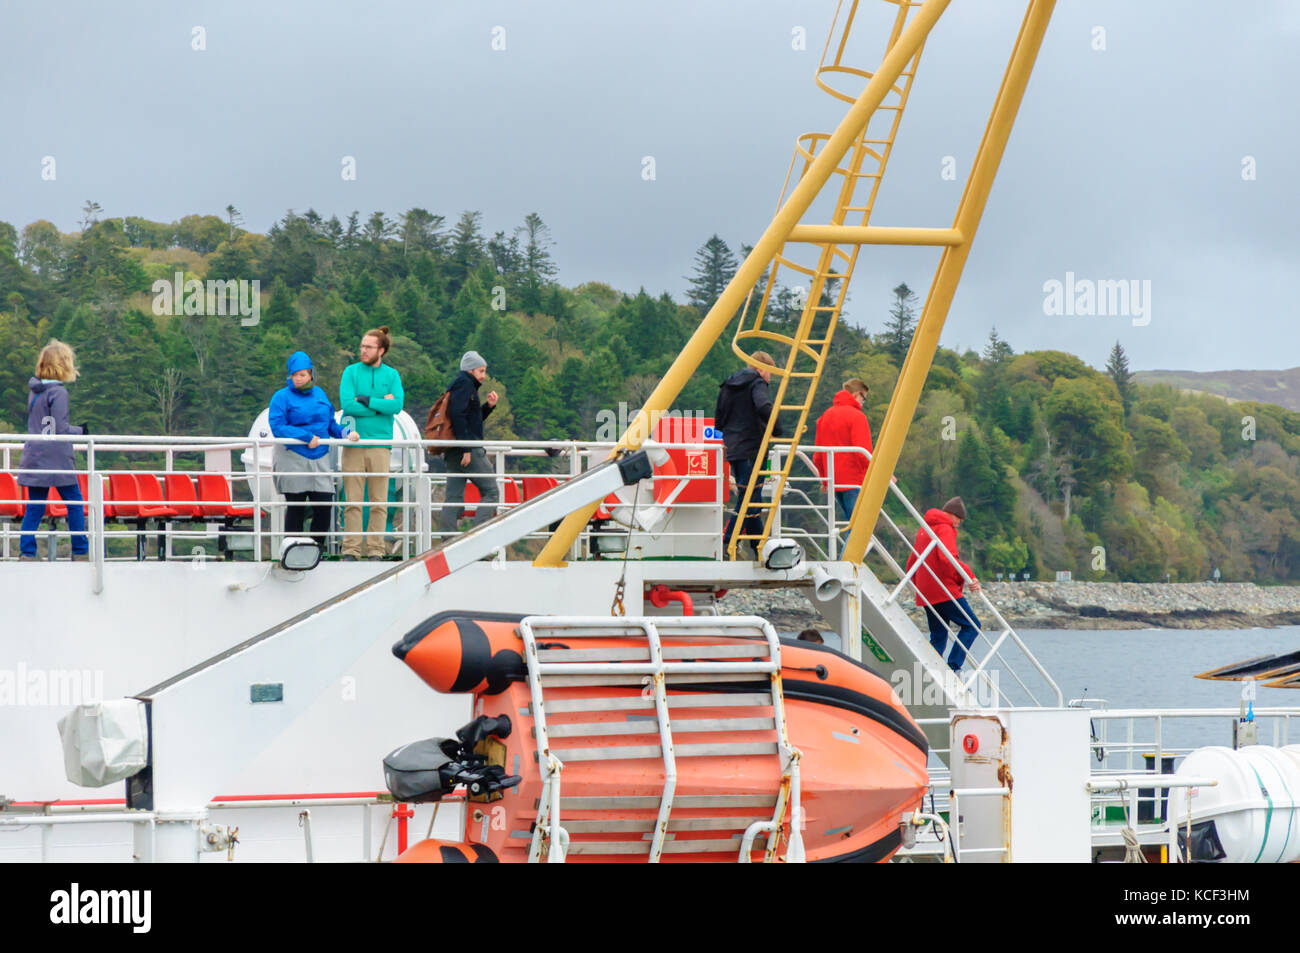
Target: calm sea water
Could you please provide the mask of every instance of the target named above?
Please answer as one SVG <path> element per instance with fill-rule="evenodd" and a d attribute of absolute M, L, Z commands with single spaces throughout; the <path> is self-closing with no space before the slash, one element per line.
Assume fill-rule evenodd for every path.
<path fill-rule="evenodd" d="M 1122 630 L 1118 631 L 1018 630 L 1018 634 L 1059 685 L 1067 702 L 1075 698 L 1105 698 L 1109 708 L 1237 708 L 1241 700 L 1242 682 L 1197 680 L 1195 674 L 1252 657 L 1300 650 L 1300 626 L 1267 629 L 1209 630 Z M 1180 746 L 1231 745 L 1231 721 L 1169 720 L 1164 729 L 1165 744 Z M 1300 707 L 1300 690 L 1257 687 L 1256 707 Z M 1272 726 L 1261 724 L 1260 743 L 1272 744 Z M 1300 745 L 1300 720 L 1290 731 L 1289 742 Z"/>

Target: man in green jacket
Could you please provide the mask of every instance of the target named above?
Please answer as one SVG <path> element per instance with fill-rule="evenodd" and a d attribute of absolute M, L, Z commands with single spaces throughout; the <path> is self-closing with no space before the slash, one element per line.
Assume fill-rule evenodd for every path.
<path fill-rule="evenodd" d="M 367 332 L 361 341 L 359 362 L 349 365 L 342 374 L 340 385 L 340 402 L 345 419 L 349 417 L 361 440 L 392 440 L 394 417 L 403 410 L 404 394 L 399 373 L 382 362 L 391 344 L 387 325 Z M 385 556 L 384 535 L 387 512 L 390 446 L 345 447 L 342 451 L 342 467 L 345 499 L 343 557 L 345 561 L 355 560 L 367 554 L 370 559 L 381 559 Z M 365 538 L 361 536 L 361 505 L 364 495 L 368 495 L 369 504 Z"/>

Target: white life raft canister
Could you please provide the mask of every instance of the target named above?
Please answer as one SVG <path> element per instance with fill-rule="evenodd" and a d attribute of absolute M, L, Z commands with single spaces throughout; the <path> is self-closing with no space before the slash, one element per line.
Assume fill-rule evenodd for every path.
<path fill-rule="evenodd" d="M 1300 860 L 1300 744 L 1281 748 L 1251 745 L 1236 750 L 1218 746 L 1200 748 L 1190 753 L 1175 772 L 1178 776 L 1215 778 L 1218 785 L 1170 790 L 1168 816 L 1179 832 L 1180 856 L 1187 850 L 1188 809 L 1190 804 L 1191 860 L 1233 863 L 1289 863 Z"/>

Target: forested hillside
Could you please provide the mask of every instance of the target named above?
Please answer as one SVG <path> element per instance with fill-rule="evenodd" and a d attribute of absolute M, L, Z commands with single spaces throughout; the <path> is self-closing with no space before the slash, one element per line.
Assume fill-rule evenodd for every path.
<path fill-rule="evenodd" d="M 163 224 L 132 217 L 100 220 L 98 206 L 88 202 L 80 231 L 64 235 L 48 221 L 0 230 L 0 432 L 24 428 L 27 385 L 39 347 L 52 336 L 65 339 L 78 351 L 82 377 L 73 390 L 74 416 L 98 432 L 242 435 L 284 379 L 284 360 L 294 348 L 308 351 L 331 398 L 337 400 L 337 381 L 366 329 L 388 324 L 395 340 L 387 361 L 402 373 L 409 411 L 419 418 L 452 378 L 463 350 L 480 350 L 503 402 L 489 421 L 489 435 L 523 438 L 595 437 L 599 411 L 638 408 L 736 268 L 735 254 L 714 235 L 695 253 L 687 302 L 595 284 L 559 287 L 548 228 L 536 214 L 510 233 L 485 234 L 479 213 L 466 211 L 454 224 L 418 207 L 393 220 L 378 211 L 363 222 L 290 212 L 264 236 L 242 229 L 237 209 Z M 923 508 L 962 494 L 971 516 L 962 529 L 963 551 L 982 573 L 1074 571 L 1075 578 L 1146 581 L 1203 579 L 1219 568 L 1224 580 L 1300 580 L 1300 415 L 1270 404 L 1237 403 L 1134 383 L 1119 345 L 1102 372 L 1061 351 L 1017 353 L 993 332 L 982 353 L 939 350 L 897 473 L 906 492 Z M 838 331 L 819 405 L 829 405 L 834 383 L 858 375 L 872 386 L 867 415 L 878 432 L 915 319 L 916 298 L 901 284 L 890 302 L 852 301 L 852 321 Z M 261 281 L 260 321 L 246 327 L 238 317 L 156 313 L 154 281 L 188 278 Z M 728 337 L 716 345 L 680 398 L 678 409 L 711 413 L 719 382 L 737 366 Z M 769 317 L 777 327 L 798 317 L 795 290 L 775 289 Z"/>

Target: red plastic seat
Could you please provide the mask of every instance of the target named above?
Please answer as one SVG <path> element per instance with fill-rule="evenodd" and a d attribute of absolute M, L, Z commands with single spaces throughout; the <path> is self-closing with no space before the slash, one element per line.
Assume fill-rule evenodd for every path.
<path fill-rule="evenodd" d="M 66 517 L 67 513 L 66 505 L 60 502 L 60 498 L 56 488 L 50 487 L 46 500 L 43 518 L 57 519 Z M 33 502 L 27 485 L 21 485 L 20 490 L 21 497 L 24 501 Z M 24 503 L 20 512 L 25 515 L 26 503 Z"/>
<path fill-rule="evenodd" d="M 139 493 L 139 516 L 146 519 L 168 519 L 175 518 L 179 512 L 173 507 L 163 503 L 163 490 L 156 476 L 148 473 L 138 473 L 134 475 Z"/>
<path fill-rule="evenodd" d="M 202 513 L 198 505 L 194 483 L 188 475 L 180 473 L 169 473 L 164 475 L 166 498 L 169 504 L 176 512 L 178 519 L 196 519 L 201 517 Z"/>
<path fill-rule="evenodd" d="M 112 473 L 107 476 L 115 515 L 119 519 L 135 519 L 139 517 L 139 489 L 133 475 L 128 473 Z"/>
<path fill-rule="evenodd" d="M 558 479 L 548 476 L 524 476 L 522 480 L 524 501 L 530 500 L 558 486 Z"/>
<path fill-rule="evenodd" d="M 199 473 L 198 478 L 198 496 L 204 515 L 231 518 L 251 518 L 253 514 L 253 507 L 235 505 L 232 500 L 229 482 L 225 476 L 218 474 Z"/>
<path fill-rule="evenodd" d="M 104 502 L 104 518 L 106 522 L 115 517 L 115 512 L 109 501 L 111 497 L 107 477 L 101 477 L 102 498 Z M 88 475 L 81 472 L 78 476 L 78 482 L 81 489 L 83 498 L 87 501 L 89 511 L 90 495 L 88 489 Z"/>
<path fill-rule="evenodd" d="M 0 519 L 21 519 L 25 512 L 25 505 L 21 502 L 25 497 L 20 488 L 13 473 L 6 471 L 0 471 L 0 501 L 10 501 L 8 502 L 0 502 Z"/>
<path fill-rule="evenodd" d="M 467 517 L 476 515 L 476 506 L 481 500 L 481 496 L 476 486 L 472 482 L 467 482 L 465 488 L 465 513 Z M 506 478 L 502 498 L 503 504 L 516 505 L 521 502 L 521 495 L 518 483 L 513 478 Z"/>
<path fill-rule="evenodd" d="M 50 487 L 47 497 L 47 503 L 45 513 L 45 517 L 53 519 L 61 519 L 67 517 L 67 505 L 61 501 L 61 497 L 56 487 Z"/>

